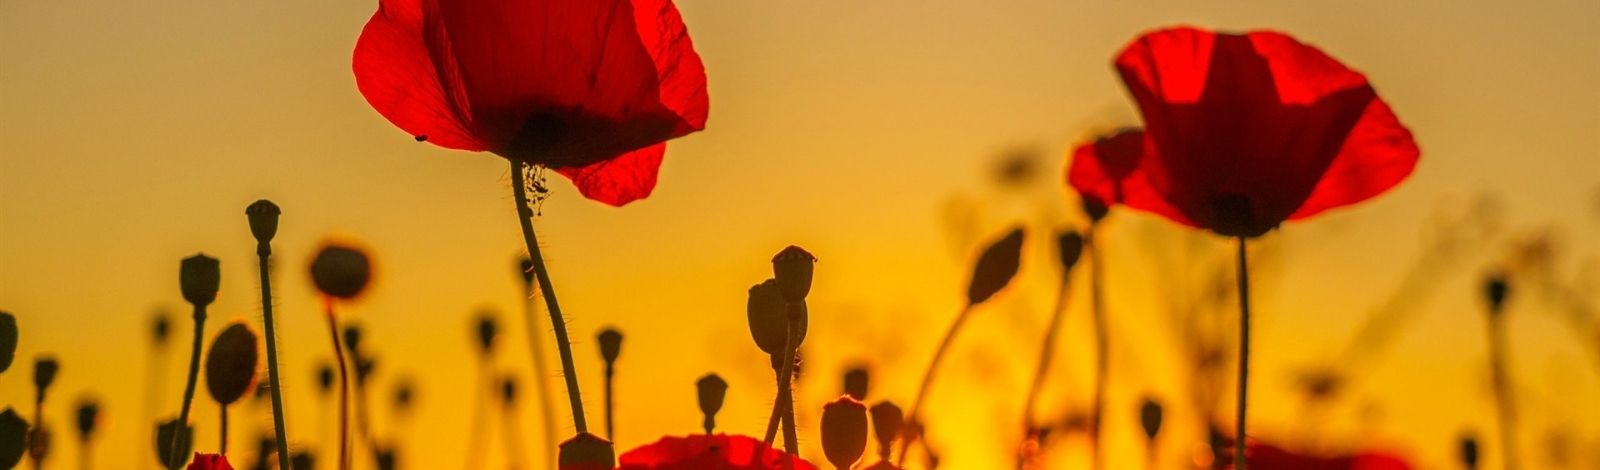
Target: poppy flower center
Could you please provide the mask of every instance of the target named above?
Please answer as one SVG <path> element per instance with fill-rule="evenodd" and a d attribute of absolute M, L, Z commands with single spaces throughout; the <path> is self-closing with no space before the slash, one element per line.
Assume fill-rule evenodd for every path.
<path fill-rule="evenodd" d="M 1246 196 L 1235 193 L 1223 193 L 1213 197 L 1211 202 L 1213 222 L 1212 227 L 1217 233 L 1232 237 L 1255 237 L 1263 234 L 1272 227 L 1259 227 L 1253 209 L 1251 200 Z"/>
<path fill-rule="evenodd" d="M 554 152 L 556 145 L 568 131 L 568 124 L 565 119 L 551 113 L 536 113 L 531 115 L 523 122 L 522 126 L 513 136 L 502 153 L 530 163 L 552 163 L 541 160 L 550 158 Z"/>

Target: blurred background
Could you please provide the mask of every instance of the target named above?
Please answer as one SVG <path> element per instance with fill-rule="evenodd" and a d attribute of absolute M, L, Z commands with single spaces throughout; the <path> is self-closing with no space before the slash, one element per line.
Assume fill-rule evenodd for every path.
<path fill-rule="evenodd" d="M 1418 138 L 1424 156 L 1411 180 L 1373 201 L 1278 230 L 1257 244 L 1251 430 L 1264 438 L 1329 452 L 1373 447 L 1406 455 L 1421 468 L 1455 468 L 1458 438 L 1478 435 L 1490 468 L 1499 466 L 1480 285 L 1490 271 L 1510 272 L 1509 333 L 1525 468 L 1600 468 L 1600 108 L 1600 2 L 1310 2 L 816 1 L 800 3 L 678 1 L 708 73 L 712 110 L 707 130 L 672 142 L 653 196 L 618 210 L 584 199 L 558 177 L 536 223 L 572 333 L 591 423 L 601 419 L 597 329 L 613 324 L 627 335 L 616 373 L 618 451 L 700 429 L 693 381 L 715 371 L 732 384 L 718 427 L 759 437 L 773 399 L 771 370 L 745 327 L 746 288 L 770 276 L 770 256 L 792 243 L 819 257 L 798 397 L 801 449 L 821 462 L 816 426 L 821 404 L 839 394 L 843 368 L 864 363 L 873 372 L 869 399 L 908 404 L 940 334 L 956 314 L 976 250 L 1018 223 L 1030 229 L 1022 272 L 1008 291 L 974 312 L 927 404 L 930 437 L 949 469 L 1009 466 L 1022 435 L 1021 404 L 1061 277 L 1050 242 L 1055 231 L 1086 226 L 1061 172 L 1072 145 L 1139 119 L 1108 62 L 1141 30 L 1182 23 L 1232 30 L 1284 29 L 1364 72 Z M 469 440 L 486 440 L 486 468 L 506 468 L 502 428 L 476 433 L 469 422 L 482 386 L 473 348 L 475 312 L 497 311 L 505 334 L 492 369 L 532 380 L 516 257 L 523 253 L 504 160 L 417 143 L 372 111 L 353 86 L 349 52 L 376 2 L 17 1 L 0 0 L 0 307 L 16 314 L 22 331 L 17 364 L 0 379 L 0 401 L 32 420 L 31 359 L 53 353 L 63 368 L 44 411 L 58 443 L 47 468 L 75 468 L 80 458 L 68 431 L 81 396 L 101 400 L 104 420 L 91 456 L 102 468 L 155 468 L 148 430 L 177 411 L 192 324 L 177 285 L 178 260 L 200 251 L 222 259 L 223 289 L 207 324 L 207 340 L 233 319 L 260 326 L 255 250 L 242 210 L 265 197 L 284 208 L 273 270 L 290 439 L 330 461 L 333 405 L 316 394 L 315 367 L 331 359 L 331 346 L 306 268 L 316 247 L 330 236 L 358 239 L 377 256 L 376 282 L 363 301 L 342 308 L 341 320 L 362 324 L 377 366 L 371 391 L 374 437 L 400 443 L 404 468 L 450 468 L 464 464 Z M 1145 459 L 1137 406 L 1147 396 L 1166 404 L 1168 420 L 1157 453 L 1163 469 L 1194 465 L 1206 422 L 1231 423 L 1231 366 L 1212 372 L 1196 365 L 1233 341 L 1231 244 L 1142 214 L 1114 211 L 1103 229 L 1113 361 L 1105 429 L 1110 468 L 1136 468 Z M 1055 368 L 1039 405 L 1040 419 L 1067 422 L 1088 410 L 1093 378 L 1086 276 L 1074 280 Z M 248 401 L 234 413 L 232 461 L 252 462 L 256 438 L 272 429 L 265 401 Z M 1055 438 L 1041 459 L 1055 468 L 1086 468 L 1086 442 Z M 201 390 L 194 409 L 198 450 L 215 451 L 216 409 Z M 543 462 L 536 405 L 516 410 L 526 461 Z M 1349 379 L 1330 397 L 1312 396 L 1306 378 L 1332 369 Z M 404 379 L 416 383 L 417 406 L 409 416 L 392 412 L 390 393 Z M 173 318 L 172 344 L 153 352 L 150 323 L 163 310 Z"/>

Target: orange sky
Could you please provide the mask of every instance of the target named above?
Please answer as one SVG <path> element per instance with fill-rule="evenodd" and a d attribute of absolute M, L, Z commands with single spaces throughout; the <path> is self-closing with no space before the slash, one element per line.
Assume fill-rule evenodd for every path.
<path fill-rule="evenodd" d="M 1600 87 L 1600 4 L 1586 0 L 1534 2 L 1222 2 L 904 1 L 725 2 L 684 0 L 679 5 L 708 71 L 712 109 L 707 131 L 671 143 L 655 195 L 620 210 L 584 200 L 560 180 L 537 223 L 570 324 L 592 422 L 599 420 L 599 360 L 591 337 L 604 324 L 628 333 L 619 372 L 618 440 L 623 449 L 699 428 L 692 381 L 708 371 L 720 372 L 733 385 L 719 423 L 729 432 L 760 434 L 771 399 L 770 374 L 743 325 L 745 289 L 770 275 L 768 259 L 787 243 L 803 245 L 819 257 L 801 405 L 802 449 L 819 460 L 815 409 L 838 392 L 837 373 L 847 362 L 868 361 L 876 367 L 873 396 L 906 403 L 942 329 L 956 313 L 974 245 L 1021 221 L 1033 228 L 1020 284 L 975 314 L 931 400 L 933 439 L 945 443 L 948 468 L 991 468 L 1008 458 L 1023 391 L 1059 277 L 1042 240 L 1049 229 L 1080 223 L 1056 175 L 1069 146 L 1096 131 L 1137 120 L 1108 63 L 1112 55 L 1141 30 L 1174 23 L 1287 30 L 1365 72 L 1418 139 L 1424 156 L 1412 179 L 1372 202 L 1287 227 L 1261 243 L 1252 430 L 1281 437 L 1299 428 L 1290 376 L 1294 367 L 1334 357 L 1364 316 L 1384 302 L 1421 255 L 1432 220 L 1484 194 L 1499 202 L 1499 229 L 1490 240 L 1471 242 L 1435 279 L 1436 296 L 1406 308 L 1411 320 L 1321 433 L 1332 443 L 1371 442 L 1410 453 L 1426 468 L 1449 468 L 1456 436 L 1467 427 L 1493 437 L 1477 286 L 1483 272 L 1503 257 L 1509 239 L 1550 232 L 1561 249 L 1553 276 L 1569 284 L 1600 255 Z M 418 144 L 371 110 L 353 87 L 349 51 L 374 2 L 0 1 L 0 307 L 16 313 L 22 332 L 18 363 L 0 379 L 0 403 L 31 411 L 30 361 L 37 353 L 56 353 L 64 365 L 46 413 L 63 430 L 79 395 L 102 397 L 108 425 L 94 457 L 105 468 L 147 464 L 144 410 L 149 312 L 160 307 L 183 313 L 176 277 L 178 260 L 200 250 L 223 260 L 223 291 L 206 328 L 213 334 L 234 318 L 260 323 L 253 246 L 242 212 L 249 201 L 269 197 L 284 208 L 275 268 L 291 440 L 303 446 L 324 436 L 310 371 L 330 348 L 304 268 L 318 242 L 333 233 L 356 237 L 376 250 L 381 273 L 369 297 L 342 314 L 365 325 L 380 357 L 382 392 L 402 372 L 420 380 L 422 409 L 411 423 L 395 428 L 378 412 L 382 435 L 400 435 L 413 449 L 411 469 L 462 465 L 474 379 L 468 322 L 480 307 L 499 309 L 511 335 L 496 365 L 527 375 L 528 359 L 511 259 L 521 247 L 503 160 Z M 1108 429 L 1114 469 L 1139 463 L 1134 406 L 1148 392 L 1175 403 L 1187 394 L 1162 300 L 1195 290 L 1203 263 L 1228 245 L 1143 215 L 1118 213 L 1108 227 L 1108 276 L 1116 356 Z M 1576 449 L 1600 449 L 1600 392 L 1600 356 L 1576 339 L 1548 299 L 1530 295 L 1514 299 L 1511 325 L 1528 463 L 1541 469 L 1551 429 L 1568 429 Z M 1053 413 L 1088 400 L 1087 305 L 1075 290 L 1058 372 L 1040 412 Z M 1015 147 L 1038 150 L 1046 176 L 1021 192 L 990 183 L 995 157 Z M 163 415 L 176 408 L 186 351 L 175 347 L 166 358 Z M 214 446 L 215 407 L 201 399 L 195 412 L 201 446 Z M 1189 436 L 1174 436 L 1161 448 L 1164 467 L 1186 460 Z M 76 451 L 60 436 L 51 468 L 76 468 Z M 239 419 L 233 449 L 247 449 L 261 422 Z M 1051 462 L 1082 464 L 1082 447 L 1071 442 Z M 1193 411 L 1173 407 L 1173 426 L 1195 428 Z M 523 407 L 522 433 L 538 437 L 533 407 Z M 1174 271 L 1190 275 L 1170 289 L 1157 282 Z M 185 319 L 174 332 L 184 342 L 191 330 Z M 1590 274 L 1588 302 L 1600 287 Z"/>

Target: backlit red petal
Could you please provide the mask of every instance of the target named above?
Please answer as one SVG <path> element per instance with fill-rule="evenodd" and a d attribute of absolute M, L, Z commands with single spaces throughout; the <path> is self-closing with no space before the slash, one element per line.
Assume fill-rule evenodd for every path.
<path fill-rule="evenodd" d="M 662 162 L 666 144 L 661 143 L 625 153 L 621 156 L 580 167 L 566 168 L 556 168 L 557 172 L 569 178 L 585 197 L 614 206 L 621 206 L 650 195 L 656 185 L 659 168 Z"/>
<path fill-rule="evenodd" d="M 358 89 L 373 108 L 392 123 L 414 137 L 447 148 L 475 151 L 489 150 L 489 145 L 472 132 L 466 103 L 452 98 L 452 93 L 446 91 L 449 79 L 455 72 L 453 64 L 436 63 L 436 59 L 448 62 L 449 56 L 436 56 L 427 44 L 429 35 L 439 31 L 428 29 L 428 19 L 434 15 L 432 4 L 421 0 L 384 0 L 364 28 L 356 44 L 352 64 Z M 443 38 L 434 34 L 435 41 Z"/>

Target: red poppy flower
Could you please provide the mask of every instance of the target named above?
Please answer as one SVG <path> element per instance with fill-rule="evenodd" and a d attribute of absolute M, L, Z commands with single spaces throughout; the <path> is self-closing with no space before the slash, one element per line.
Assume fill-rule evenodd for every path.
<path fill-rule="evenodd" d="M 1116 58 L 1115 65 L 1139 106 L 1146 127 L 1142 140 L 1131 136 L 1116 136 L 1109 142 L 1078 148 L 1070 175 L 1074 187 L 1085 193 L 1161 215 L 1174 221 L 1229 236 L 1258 237 L 1286 220 L 1300 219 L 1373 197 L 1398 184 L 1413 171 L 1419 152 L 1412 136 L 1363 76 L 1319 50 L 1282 33 L 1259 31 L 1241 35 L 1216 33 L 1185 27 L 1150 32 L 1138 38 Z M 1122 165 L 1128 158 L 1138 162 L 1131 171 Z"/>
<path fill-rule="evenodd" d="M 1261 470 L 1409 470 L 1413 467 L 1399 456 L 1384 453 L 1372 452 L 1363 452 L 1354 454 L 1323 457 L 1299 454 L 1268 444 L 1254 443 L 1247 448 L 1249 468 Z"/>
<path fill-rule="evenodd" d="M 186 467 L 189 470 L 234 470 L 223 455 L 195 453 L 194 457 L 190 464 Z"/>
<path fill-rule="evenodd" d="M 480 1 L 380 0 L 379 8 L 364 28 L 354 50 L 353 67 L 359 91 L 380 114 L 417 139 L 452 149 L 493 152 L 510 159 L 550 167 L 571 179 L 586 197 L 618 206 L 647 196 L 653 188 L 667 141 L 704 128 L 708 107 L 704 69 L 672 0 L 486 0 Z"/>
<path fill-rule="evenodd" d="M 737 435 L 718 434 L 714 435 L 693 435 L 682 437 L 665 437 L 658 441 L 626 452 L 620 458 L 620 470 L 687 470 L 704 469 L 727 470 L 786 470 L 785 459 L 791 459 L 795 470 L 816 470 L 816 466 L 798 457 L 794 457 L 768 446 L 761 440 L 752 437 Z"/>

